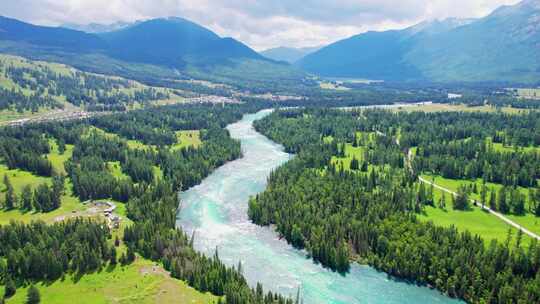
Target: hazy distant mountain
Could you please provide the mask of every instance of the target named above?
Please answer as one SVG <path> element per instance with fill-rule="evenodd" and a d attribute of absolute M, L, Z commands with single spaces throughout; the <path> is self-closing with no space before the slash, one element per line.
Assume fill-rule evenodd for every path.
<path fill-rule="evenodd" d="M 206 75 L 224 73 L 228 77 L 232 75 L 252 79 L 262 75 L 271 76 L 274 71 L 285 74 L 298 72 L 289 67 L 266 58 L 245 45 L 231 38 L 222 38 L 209 30 L 185 19 L 177 18 L 155 19 L 138 23 L 116 31 L 94 34 L 64 28 L 36 26 L 13 19 L 0 17 L 0 51 L 37 59 L 50 60 L 69 64 L 84 70 L 113 74 L 121 73 L 146 78 L 156 74 L 169 78 L 179 74 Z M 254 70 L 246 72 L 247 67 Z"/>
<path fill-rule="evenodd" d="M 308 55 L 320 49 L 322 47 L 315 47 L 295 48 L 283 47 L 274 48 L 270 49 L 260 52 L 260 54 L 267 58 L 272 59 L 278 61 L 282 61 L 290 63 L 294 63 Z"/>
<path fill-rule="evenodd" d="M 101 33 L 115 31 L 131 26 L 135 24 L 140 23 L 140 21 L 134 22 L 135 23 L 118 21 L 114 23 L 108 24 L 93 23 L 87 24 L 81 24 L 69 23 L 63 24 L 59 27 L 81 31 L 88 33 Z"/>
<path fill-rule="evenodd" d="M 473 20 L 450 19 L 442 21 L 425 22 L 403 30 L 364 33 L 332 44 L 300 60 L 298 65 L 308 71 L 326 76 L 394 80 L 427 80 L 447 82 L 452 81 L 491 81 L 536 82 L 540 81 L 540 0 L 527 0 L 513 6 L 503 6 L 484 18 Z"/>
<path fill-rule="evenodd" d="M 17 20 L 3 17 L 0 16 L 0 38 L 1 46 L 7 47 L 12 46 L 14 52 L 16 49 L 17 43 L 24 44 L 19 47 L 21 52 L 34 47 L 38 47 L 47 48 L 53 50 L 58 50 L 62 49 L 66 51 L 93 51 L 106 48 L 105 42 L 97 36 L 81 32 L 57 27 L 47 27 L 31 25 Z"/>

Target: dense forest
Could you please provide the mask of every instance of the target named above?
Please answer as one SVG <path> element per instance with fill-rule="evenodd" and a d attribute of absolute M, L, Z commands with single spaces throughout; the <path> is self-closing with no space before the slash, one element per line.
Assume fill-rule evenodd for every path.
<path fill-rule="evenodd" d="M 501 242 L 493 241 L 487 245 L 482 238 L 456 229 L 437 227 L 431 222 L 420 222 L 415 215 L 428 205 L 434 205 L 432 190 L 417 182 L 417 175 L 424 170 L 442 174 L 433 159 L 446 157 L 459 174 L 466 167 L 477 168 L 476 162 L 484 162 L 476 174 L 489 180 L 511 173 L 506 181 L 508 188 L 523 184 L 528 185 L 538 174 L 538 153 L 493 151 L 488 144 L 479 144 L 490 136 L 492 141 L 513 143 L 525 146 L 538 146 L 538 113 L 516 116 L 499 113 L 410 113 L 394 113 L 380 110 L 344 111 L 326 109 L 280 110 L 255 123 L 256 129 L 285 146 L 287 152 L 297 153 L 297 157 L 270 175 L 268 189 L 250 200 L 249 216 L 255 223 L 263 225 L 274 224 L 278 232 L 294 246 L 306 249 L 313 259 L 339 272 L 347 272 L 351 260 L 363 261 L 392 275 L 423 284 L 428 284 L 454 297 L 458 297 L 473 303 L 536 303 L 540 301 L 540 247 L 535 239 L 525 250 L 520 232 L 512 241 Z M 353 159 L 347 169 L 331 160 L 335 157 L 344 156 L 345 143 L 363 147 L 363 155 L 358 159 Z M 467 203 L 466 192 L 452 199 L 455 208 Z M 413 146 L 419 151 L 410 165 L 407 152 Z M 447 144 L 462 141 L 449 151 Z"/>
<path fill-rule="evenodd" d="M 226 266 L 220 261 L 218 253 L 211 257 L 204 256 L 193 249 L 193 240 L 175 226 L 178 203 L 177 191 L 197 184 L 214 169 L 227 161 L 241 157 L 240 143 L 230 138 L 224 126 L 239 119 L 245 113 L 256 111 L 266 105 L 253 104 L 249 105 L 230 105 L 225 107 L 208 105 L 182 105 L 157 108 L 105 116 L 84 121 L 39 124 L 0 130 L 2 138 L 11 138 L 13 144 L 2 145 L 2 151 L 6 156 L 26 153 L 36 160 L 47 159 L 43 156 L 50 151 L 49 140 L 74 145 L 73 153 L 65 164 L 67 175 L 71 182 L 73 193 L 82 201 L 90 199 L 112 199 L 126 204 L 128 217 L 135 223 L 125 229 L 123 239 L 128 248 L 127 254 L 118 259 L 108 231 L 107 226 L 91 220 L 75 220 L 50 226 L 40 222 L 29 224 L 14 223 L 0 228 L 1 242 L 9 245 L 0 249 L 0 254 L 5 260 L 0 260 L 0 281 L 11 294 L 16 287 L 38 281 L 53 281 L 65 273 L 85 273 L 95 271 L 106 265 L 132 262 L 135 258 L 135 252 L 146 258 L 161 262 L 173 277 L 184 280 L 199 291 L 208 291 L 223 298 L 226 303 L 293 303 L 294 301 L 277 294 L 264 293 L 261 285 L 251 289 L 242 275 L 241 268 L 233 268 Z M 171 149 L 174 133 L 183 130 L 201 130 L 202 147 L 185 147 L 179 150 Z M 119 162 L 125 178 L 114 177 L 107 168 L 108 162 Z M 148 148 L 130 148 L 126 139 L 136 139 Z M 30 169 L 26 163 L 13 161 L 9 166 L 25 170 Z M 54 259 L 54 266 L 44 272 L 39 269 Z M 33 200 L 38 201 L 41 192 L 36 190 Z M 155 175 L 155 168 L 160 168 L 160 176 Z M 25 205 L 22 197 L 20 203 L 21 208 Z"/>

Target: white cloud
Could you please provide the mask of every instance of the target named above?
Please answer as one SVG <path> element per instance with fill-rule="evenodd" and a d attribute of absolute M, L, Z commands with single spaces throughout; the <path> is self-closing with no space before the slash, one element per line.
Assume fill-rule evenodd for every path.
<path fill-rule="evenodd" d="M 132 21 L 159 17 L 174 16 L 184 17 L 216 31 L 220 35 L 233 37 L 259 50 L 283 45 L 297 47 L 322 45 L 369 30 L 384 30 L 392 28 L 402 28 L 419 22 L 425 19 L 456 17 L 467 18 L 484 16 L 502 4 L 516 4 L 518 0 L 348 0 L 304 0 L 300 1 L 290 0 L 15 0 L 1 0 L 0 14 L 43 25 L 58 25 L 64 23 L 111 23 L 117 21 Z"/>

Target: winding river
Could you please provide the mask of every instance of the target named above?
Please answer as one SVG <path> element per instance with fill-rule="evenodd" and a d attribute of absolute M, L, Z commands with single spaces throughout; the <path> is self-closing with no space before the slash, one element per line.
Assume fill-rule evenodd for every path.
<path fill-rule="evenodd" d="M 211 256 L 218 247 L 220 259 L 232 266 L 241 261 L 244 274 L 251 285 L 261 282 L 265 288 L 270 288 L 285 295 L 295 296 L 299 288 L 305 304 L 340 303 L 462 303 L 425 287 L 421 287 L 396 280 L 368 266 L 352 265 L 350 273 L 344 276 L 326 269 L 306 258 L 306 253 L 295 249 L 279 238 L 271 228 L 256 226 L 250 222 L 247 215 L 248 198 L 265 190 L 267 178 L 271 171 L 289 160 L 292 156 L 284 152 L 280 146 L 253 130 L 252 122 L 267 115 L 271 112 L 266 110 L 253 114 L 245 115 L 242 120 L 227 127 L 232 137 L 240 140 L 242 145 L 243 158 L 228 163 L 216 170 L 199 185 L 180 194 L 182 204 L 177 223 L 188 235 L 195 231 L 195 248 Z"/>

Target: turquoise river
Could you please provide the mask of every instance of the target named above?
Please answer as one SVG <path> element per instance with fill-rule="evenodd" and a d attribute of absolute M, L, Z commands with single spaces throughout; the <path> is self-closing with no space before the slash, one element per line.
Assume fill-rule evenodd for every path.
<path fill-rule="evenodd" d="M 331 303 L 460 303 L 426 287 L 417 286 L 394 279 L 368 266 L 352 265 L 350 273 L 344 276 L 326 269 L 306 258 L 306 253 L 295 249 L 279 238 L 276 232 L 268 227 L 260 227 L 251 223 L 247 215 L 249 197 L 264 191 L 269 174 L 275 169 L 289 160 L 292 156 L 284 152 L 281 146 L 276 144 L 254 130 L 252 124 L 254 120 L 260 119 L 269 114 L 269 109 L 255 114 L 245 115 L 242 120 L 227 127 L 232 137 L 241 141 L 243 157 L 220 167 L 200 184 L 180 194 L 181 206 L 178 216 L 178 224 L 189 235 L 195 231 L 195 249 L 211 256 L 217 247 L 221 259 L 232 267 L 241 261 L 244 274 L 251 285 L 261 282 L 264 287 L 294 297 L 299 289 L 304 303 L 308 304 Z"/>

